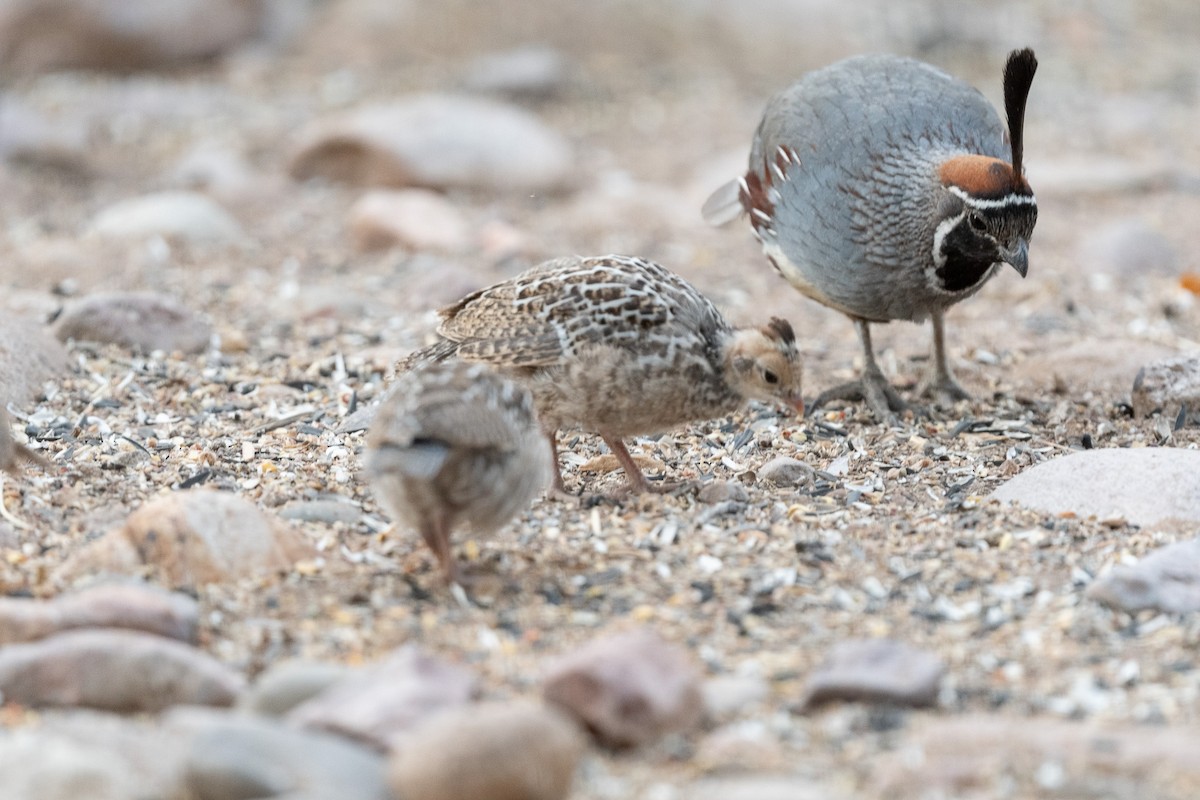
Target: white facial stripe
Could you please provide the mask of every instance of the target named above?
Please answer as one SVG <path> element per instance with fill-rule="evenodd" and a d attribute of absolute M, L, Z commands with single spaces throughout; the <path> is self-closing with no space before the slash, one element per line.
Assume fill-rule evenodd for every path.
<path fill-rule="evenodd" d="M 943 239 L 963 220 L 966 213 L 965 211 L 956 216 L 948 218 L 939 223 L 934 233 L 932 254 L 934 263 L 934 270 L 940 269 L 945 265 L 946 259 L 942 249 Z M 931 281 L 933 276 L 930 275 Z"/>
<path fill-rule="evenodd" d="M 973 197 L 958 187 L 951 185 L 946 188 L 970 207 L 980 210 L 990 210 L 1018 206 L 1036 206 L 1036 200 L 1033 195 L 1017 194 L 1010 194 L 998 199 L 987 199 Z"/>

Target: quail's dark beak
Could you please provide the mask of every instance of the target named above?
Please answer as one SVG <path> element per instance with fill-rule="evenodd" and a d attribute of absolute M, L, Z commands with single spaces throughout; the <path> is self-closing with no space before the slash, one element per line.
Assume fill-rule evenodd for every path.
<path fill-rule="evenodd" d="M 1028 242 L 1023 238 L 1018 238 L 1015 244 L 1011 249 L 1007 248 L 1001 248 L 1001 256 L 1004 262 L 1009 264 L 1020 274 L 1022 278 L 1026 277 L 1028 269 Z"/>

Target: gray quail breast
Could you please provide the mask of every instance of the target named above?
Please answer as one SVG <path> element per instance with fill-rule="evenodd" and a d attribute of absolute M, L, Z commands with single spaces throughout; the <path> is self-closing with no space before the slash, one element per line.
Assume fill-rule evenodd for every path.
<path fill-rule="evenodd" d="M 685 423 L 725 416 L 751 399 L 774 401 L 802 411 L 801 385 L 802 367 L 791 325 L 775 318 L 761 328 L 734 328 L 704 295 L 682 278 L 654 262 L 634 257 L 612 255 L 597 257 L 569 257 L 548 261 L 508 280 L 476 292 L 440 311 L 439 341 L 409 357 L 400 368 L 451 358 L 494 365 L 530 389 L 557 468 L 556 431 L 573 427 L 600 434 L 624 469 L 632 490 L 647 491 L 650 486 L 626 448 L 623 438 L 660 432 Z M 561 471 L 556 468 L 554 488 L 565 492 Z"/>
<path fill-rule="evenodd" d="M 549 477 L 548 457 L 529 391 L 482 365 L 455 361 L 425 364 L 400 376 L 381 404 L 367 432 L 365 465 L 368 478 L 379 502 L 399 522 L 416 529 L 433 552 L 448 582 L 459 583 L 459 571 L 451 550 L 450 533 L 461 524 L 480 534 L 489 534 L 505 525 L 543 490 Z"/>
<path fill-rule="evenodd" d="M 801 293 L 852 318 L 864 347 L 865 367 L 860 380 L 821 393 L 813 407 L 835 398 L 865 398 L 880 421 L 907 406 L 885 379 L 874 358 L 869 323 L 931 318 L 933 327 L 933 368 L 924 392 L 966 398 L 951 373 L 945 353 L 943 316 L 950 306 L 974 294 L 1006 263 L 1024 277 L 1028 268 L 1028 245 L 1037 217 L 1036 199 L 1023 173 L 1023 125 L 1026 102 L 1037 64 L 1032 50 L 1011 52 L 1005 69 L 1004 90 L 1008 130 L 994 109 L 976 89 L 925 63 L 885 54 L 853 57 L 813 72 L 770 100 L 755 134 L 746 174 L 716 191 L 703 208 L 707 221 L 720 225 L 745 212 L 773 267 Z"/>

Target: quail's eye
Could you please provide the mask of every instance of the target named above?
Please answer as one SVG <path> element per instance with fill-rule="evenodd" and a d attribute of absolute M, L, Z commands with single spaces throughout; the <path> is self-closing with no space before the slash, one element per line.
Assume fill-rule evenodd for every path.
<path fill-rule="evenodd" d="M 765 370 L 763 373 L 763 378 L 766 383 L 771 385 L 778 384 L 779 380 L 777 374 L 769 370 Z"/>
<path fill-rule="evenodd" d="M 969 217 L 969 223 L 974 230 L 982 232 L 986 230 L 986 225 L 981 215 L 977 214 L 971 214 Z"/>

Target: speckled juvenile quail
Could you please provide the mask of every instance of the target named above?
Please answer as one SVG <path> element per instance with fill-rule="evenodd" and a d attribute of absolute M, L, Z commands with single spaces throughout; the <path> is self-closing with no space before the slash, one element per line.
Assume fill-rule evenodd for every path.
<path fill-rule="evenodd" d="M 13 439 L 10 427 L 10 421 L 7 411 L 0 404 L 0 469 L 15 474 L 18 470 L 18 465 L 22 460 L 44 468 L 49 468 L 50 464 L 39 454 Z"/>
<path fill-rule="evenodd" d="M 625 437 L 656 433 L 684 423 L 718 417 L 733 412 L 749 399 L 777 401 L 801 411 L 801 365 L 791 325 L 777 318 L 760 328 L 733 328 L 711 302 L 684 279 L 653 262 L 633 257 L 611 255 L 599 257 L 569 257 L 548 261 L 506 281 L 481 290 L 442 310 L 438 333 L 442 340 L 407 358 L 406 366 L 453 357 L 492 364 L 529 386 L 557 468 L 556 431 L 573 426 L 600 434 L 620 463 L 634 491 L 647 491 L 648 483 L 622 441 Z M 564 491 L 561 471 L 555 470 L 555 489 Z"/>
<path fill-rule="evenodd" d="M 424 365 L 401 376 L 382 403 L 368 431 L 366 443 L 366 472 L 377 498 L 394 518 L 417 529 L 440 563 L 448 583 L 459 583 L 458 567 L 451 552 L 450 533 L 460 522 L 482 535 L 502 527 L 545 487 L 549 477 L 549 461 L 529 391 L 482 365 L 453 361 Z"/>
<path fill-rule="evenodd" d="M 862 379 L 824 392 L 816 401 L 817 407 L 828 399 L 865 397 L 879 420 L 906 406 L 876 365 L 870 340 L 869 323 L 932 318 L 934 337 L 933 370 L 925 389 L 959 398 L 967 396 L 951 375 L 945 354 L 943 316 L 948 307 L 972 295 L 1006 263 L 1024 277 L 1028 267 L 1027 247 L 1037 218 L 1036 200 L 1022 170 L 1024 111 L 1037 62 L 1031 49 L 1011 52 L 1004 73 L 1004 94 L 1009 133 L 993 108 L 977 90 L 931 66 L 911 59 L 884 55 L 856 56 L 811 73 L 770 100 L 755 135 L 746 175 L 718 190 L 704 206 L 704 215 L 713 225 L 729 221 L 745 210 L 767 256 L 780 274 L 802 293 L 852 318 L 866 354 Z"/>

